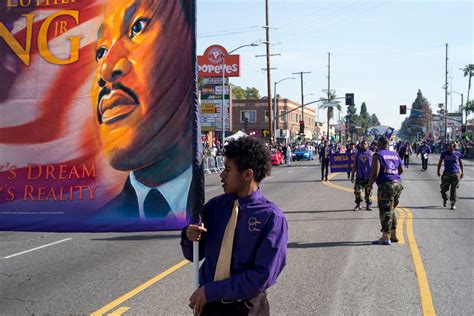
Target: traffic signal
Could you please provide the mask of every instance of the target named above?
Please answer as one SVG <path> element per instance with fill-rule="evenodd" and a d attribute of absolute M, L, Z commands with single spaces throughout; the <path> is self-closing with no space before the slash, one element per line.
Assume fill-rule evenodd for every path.
<path fill-rule="evenodd" d="M 345 105 L 354 105 L 354 94 L 352 93 L 346 93 L 345 96 Z"/>
<path fill-rule="evenodd" d="M 406 114 L 407 112 L 407 106 L 405 105 L 400 105 L 400 114 Z"/>
<path fill-rule="evenodd" d="M 461 130 L 462 133 L 465 133 L 466 131 L 466 125 L 462 125 Z"/>
<path fill-rule="evenodd" d="M 305 127 L 304 125 L 304 121 L 302 120 L 303 121 L 299 121 L 300 127 L 300 134 L 304 134 Z"/>

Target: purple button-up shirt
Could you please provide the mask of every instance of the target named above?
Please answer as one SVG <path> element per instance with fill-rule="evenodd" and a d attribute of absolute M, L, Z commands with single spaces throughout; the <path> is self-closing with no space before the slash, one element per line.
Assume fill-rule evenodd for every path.
<path fill-rule="evenodd" d="M 203 222 L 207 230 L 202 236 L 200 243 L 200 260 L 205 258 L 200 270 L 200 284 L 205 286 L 205 293 L 207 301 L 247 299 L 255 296 L 276 283 L 277 278 L 286 264 L 286 257 L 288 237 L 288 226 L 285 216 L 277 206 L 265 198 L 259 189 L 251 195 L 239 199 L 239 212 L 234 239 L 231 264 L 231 277 L 220 281 L 213 281 L 222 241 L 227 223 L 230 217 L 234 201 L 238 196 L 231 194 L 224 194 L 210 200 L 204 207 Z M 185 227 L 182 232 L 181 246 L 186 259 L 192 261 L 192 242 L 186 238 Z"/>

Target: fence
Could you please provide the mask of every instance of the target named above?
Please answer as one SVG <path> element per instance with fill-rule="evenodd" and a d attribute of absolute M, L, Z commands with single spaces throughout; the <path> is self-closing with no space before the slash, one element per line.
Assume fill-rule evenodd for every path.
<path fill-rule="evenodd" d="M 224 157 L 222 156 L 217 156 L 216 158 L 210 157 L 204 157 L 203 160 L 204 170 L 205 174 L 209 174 L 218 173 L 222 172 L 224 169 Z"/>

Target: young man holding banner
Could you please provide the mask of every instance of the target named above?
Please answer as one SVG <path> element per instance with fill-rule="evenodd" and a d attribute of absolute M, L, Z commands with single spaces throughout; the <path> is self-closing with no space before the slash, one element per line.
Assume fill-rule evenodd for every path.
<path fill-rule="evenodd" d="M 286 263 L 286 256 L 288 237 L 288 225 L 285 217 L 279 208 L 265 198 L 259 188 L 260 183 L 271 171 L 271 155 L 263 144 L 254 138 L 244 137 L 232 141 L 224 148 L 225 168 L 220 177 L 225 194 L 213 198 L 205 206 L 201 225 L 187 225 L 182 232 L 181 245 L 185 258 L 192 261 L 192 241 L 200 241 L 200 252 L 199 259 L 205 259 L 200 269 L 200 286 L 190 298 L 190 307 L 194 309 L 196 315 L 269 315 L 269 304 L 267 299 L 266 290 L 275 283 Z"/>

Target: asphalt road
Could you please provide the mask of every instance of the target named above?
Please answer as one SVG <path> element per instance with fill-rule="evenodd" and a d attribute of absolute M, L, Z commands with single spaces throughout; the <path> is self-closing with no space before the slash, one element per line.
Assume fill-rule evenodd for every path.
<path fill-rule="evenodd" d="M 434 313 L 441 315 L 473 315 L 473 262 L 474 162 L 466 162 L 465 177 L 458 192 L 459 200 L 455 211 L 441 207 L 438 178 L 435 173 L 437 156 L 432 155 L 428 172 L 421 172 L 419 159 L 402 176 L 404 188 L 400 204 L 399 214 L 403 217 L 403 241 L 391 246 L 373 246 L 370 242 L 380 237 L 378 210 L 352 212 L 354 198 L 346 174 L 335 174 L 328 183 L 321 182 L 319 164 L 313 161 L 293 163 L 292 167 L 275 167 L 271 176 L 262 183 L 263 193 L 284 210 L 289 222 L 288 264 L 276 285 L 268 291 L 272 315 L 416 315 Z M 92 313 L 110 315 L 192 315 L 187 301 L 192 293 L 192 266 L 183 261 L 179 244 L 179 232 L 161 232 L 116 234 L 61 234 L 0 232 L 0 315 L 87 315 Z M 222 192 L 217 174 L 206 176 L 206 199 Z"/>

